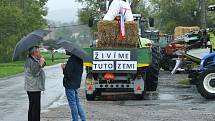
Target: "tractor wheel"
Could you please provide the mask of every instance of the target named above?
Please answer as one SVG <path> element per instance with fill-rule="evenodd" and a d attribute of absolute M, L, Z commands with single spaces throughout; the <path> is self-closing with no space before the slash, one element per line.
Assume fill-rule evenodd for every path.
<path fill-rule="evenodd" d="M 156 91 L 157 89 L 158 83 L 158 79 L 160 67 L 159 68 L 160 53 L 160 48 L 156 46 L 155 46 L 153 47 L 152 48 L 152 63 L 150 67 L 148 69 L 146 73 L 146 90 L 149 91 Z"/>
<path fill-rule="evenodd" d="M 204 97 L 207 99 L 215 99 L 215 71 L 214 69 L 212 70 L 207 70 L 203 73 L 200 76 L 199 80 L 196 85 L 197 87 L 198 92 Z"/>
<path fill-rule="evenodd" d="M 86 93 L 86 97 L 87 101 L 95 101 L 95 99 L 96 95 L 94 94 L 87 94 L 87 91 Z"/>
<path fill-rule="evenodd" d="M 163 70 L 164 68 L 164 71 L 170 71 L 169 68 L 169 63 L 168 63 L 166 58 L 163 56 L 161 61 L 160 62 L 160 66 Z"/>
<path fill-rule="evenodd" d="M 163 70 L 164 68 L 164 71 L 172 71 L 174 69 L 176 62 L 175 60 L 171 60 L 171 58 L 165 57 L 167 55 L 163 54 L 162 53 L 162 58 L 160 62 L 160 66 Z"/>
<path fill-rule="evenodd" d="M 164 71 L 169 71 L 169 68 L 166 55 L 165 54 L 164 50 L 161 50 L 161 55 L 160 66 L 163 70 L 164 68 Z"/>
<path fill-rule="evenodd" d="M 176 64 L 176 60 L 170 60 L 168 61 L 169 63 L 169 71 L 172 71 L 174 68 Z"/>

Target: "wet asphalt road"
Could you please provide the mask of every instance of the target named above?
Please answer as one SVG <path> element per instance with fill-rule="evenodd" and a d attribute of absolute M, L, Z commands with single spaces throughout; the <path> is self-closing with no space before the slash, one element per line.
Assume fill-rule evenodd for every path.
<path fill-rule="evenodd" d="M 0 82 L 0 121 L 27 121 L 27 120 L 28 100 L 26 92 L 24 90 L 24 77 L 25 76 L 21 75 L 19 76 L 7 79 L 1 79 Z M 46 91 L 42 93 L 42 111 L 45 111 L 52 105 L 62 97 L 64 96 L 64 89 L 62 85 L 62 72 L 60 66 L 61 65 L 56 65 L 49 67 L 45 68 L 46 76 L 47 80 L 46 81 Z"/>
<path fill-rule="evenodd" d="M 80 95 L 81 101 L 86 111 L 88 121 L 215 121 L 215 100 L 207 100 L 201 97 L 197 92 L 195 86 L 182 86 L 177 83 L 177 80 L 185 79 L 188 76 L 184 74 L 179 74 L 172 76 L 167 72 L 161 71 L 159 78 L 159 83 L 158 92 L 148 93 L 145 100 L 138 101 L 134 99 L 132 95 L 125 94 L 121 96 L 118 95 L 106 94 L 100 98 L 97 99 L 97 101 L 91 102 L 86 101 L 84 93 L 84 88 L 80 89 Z M 64 93 L 64 89 L 62 85 L 62 74 L 59 64 L 45 69 L 47 78 L 46 83 L 46 91 L 42 95 L 42 112 L 43 112 L 41 117 L 42 121 L 71 121 L 70 113 Z M 8 79 L 0 80 L 0 121 L 26 121 L 27 117 L 28 101 L 26 93 L 23 89 L 24 81 L 23 76 L 19 76 L 12 78 Z"/>
<path fill-rule="evenodd" d="M 159 82 L 158 92 L 152 93 L 148 93 L 145 100 L 139 101 L 133 99 L 132 95 L 128 95 L 126 94 L 122 96 L 116 95 L 112 95 L 107 96 L 106 94 L 100 98 L 93 102 L 87 102 L 84 95 L 84 91 L 80 90 L 81 94 L 80 95 L 82 103 L 86 111 L 88 121 L 215 121 L 215 100 L 207 100 L 201 97 L 196 90 L 195 86 L 183 86 L 178 84 L 177 81 L 187 78 L 187 75 L 184 74 L 170 75 L 170 73 L 161 71 Z M 70 112 L 67 105 L 56 108 L 50 109 L 51 111 L 42 114 L 42 121 L 71 121 Z M 63 100 L 66 102 L 66 99 Z"/>

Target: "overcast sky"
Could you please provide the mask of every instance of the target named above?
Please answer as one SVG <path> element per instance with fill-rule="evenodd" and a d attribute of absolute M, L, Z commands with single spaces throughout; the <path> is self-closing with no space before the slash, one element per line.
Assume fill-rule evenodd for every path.
<path fill-rule="evenodd" d="M 58 10 L 65 9 L 76 9 L 76 11 L 79 7 L 80 9 L 80 4 L 76 2 L 74 1 L 76 0 L 49 0 L 47 4 L 48 7 L 50 11 Z"/>
<path fill-rule="evenodd" d="M 47 18 L 51 20 L 63 22 L 69 22 L 77 20 L 78 10 L 79 9 L 81 8 L 81 4 L 77 2 L 74 1 L 76 0 L 49 0 L 47 4 L 48 10 L 48 14 Z"/>

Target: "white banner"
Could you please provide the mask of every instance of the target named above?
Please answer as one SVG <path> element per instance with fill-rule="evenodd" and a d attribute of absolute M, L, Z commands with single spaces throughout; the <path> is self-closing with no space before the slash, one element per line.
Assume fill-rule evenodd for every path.
<path fill-rule="evenodd" d="M 121 71 L 136 71 L 137 69 L 137 61 L 116 61 L 116 70 Z"/>
<path fill-rule="evenodd" d="M 115 69 L 114 62 L 112 61 L 93 61 L 93 68 L 92 69 L 96 71 L 111 71 Z"/>
<path fill-rule="evenodd" d="M 131 52 L 129 51 L 94 51 L 93 54 L 93 59 L 96 60 L 130 60 L 131 58 Z"/>

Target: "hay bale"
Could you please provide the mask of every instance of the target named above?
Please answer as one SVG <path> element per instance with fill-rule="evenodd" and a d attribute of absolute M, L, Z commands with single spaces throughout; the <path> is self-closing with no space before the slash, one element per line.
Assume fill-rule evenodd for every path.
<path fill-rule="evenodd" d="M 135 48 L 137 47 L 138 39 L 139 39 L 137 23 L 135 22 L 125 22 L 125 37 L 123 41 L 120 41 L 120 23 L 117 21 L 99 21 L 97 26 L 98 28 L 98 38 L 97 47 L 102 48 L 116 48 L 114 47 L 123 48 Z"/>
<path fill-rule="evenodd" d="M 176 27 L 175 29 L 175 33 L 174 36 L 176 37 L 181 36 L 187 33 L 194 31 L 198 31 L 201 29 L 197 26 L 189 27 L 178 26 L 180 27 Z"/>

